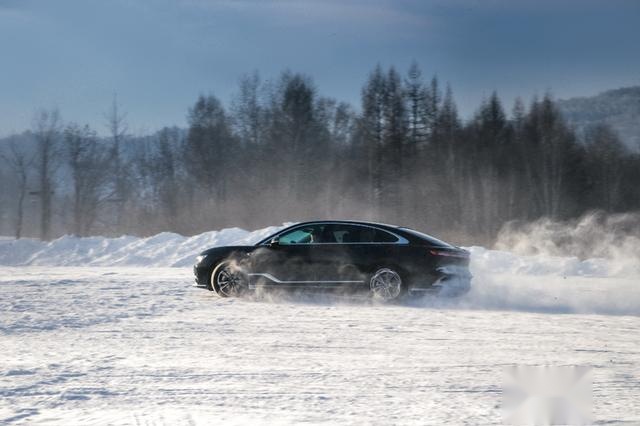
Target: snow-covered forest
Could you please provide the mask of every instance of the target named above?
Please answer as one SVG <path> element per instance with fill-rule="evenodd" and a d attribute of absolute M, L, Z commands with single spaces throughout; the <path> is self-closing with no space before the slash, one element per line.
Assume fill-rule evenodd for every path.
<path fill-rule="evenodd" d="M 145 236 L 167 231 L 190 235 L 230 226 L 254 228 L 287 221 L 324 218 L 353 218 L 383 221 L 429 230 L 461 244 L 491 243 L 504 223 L 515 220 L 528 222 L 541 217 L 562 220 L 578 217 L 588 211 L 622 212 L 640 209 L 640 156 L 625 147 L 611 128 L 597 123 L 578 136 L 560 113 L 551 94 L 504 105 L 496 92 L 488 96 L 471 119 L 464 120 L 458 115 L 453 90 L 437 78 L 424 75 L 416 64 L 405 70 L 373 68 L 361 88 L 361 105 L 351 105 L 323 96 L 311 77 L 285 70 L 277 79 L 263 79 L 256 73 L 241 78 L 232 101 L 226 106 L 213 94 L 201 95 L 187 112 L 189 129 L 167 128 L 150 135 L 136 135 L 129 131 L 135 121 L 116 100 L 104 115 L 104 128 L 94 129 L 65 116 L 63 110 L 38 110 L 29 131 L 3 139 L 0 196 L 0 234 L 37 237 L 47 240 L 64 234 L 117 236 L 123 234 Z"/>

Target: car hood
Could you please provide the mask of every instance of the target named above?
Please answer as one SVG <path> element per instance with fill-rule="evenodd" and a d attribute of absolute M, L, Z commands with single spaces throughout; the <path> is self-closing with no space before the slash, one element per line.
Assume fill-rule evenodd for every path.
<path fill-rule="evenodd" d="M 250 245 L 240 245 L 236 246 L 222 246 L 210 248 L 200 253 L 200 254 L 205 256 L 213 254 L 217 254 L 228 253 L 235 251 L 247 252 L 255 249 L 256 246 Z"/>

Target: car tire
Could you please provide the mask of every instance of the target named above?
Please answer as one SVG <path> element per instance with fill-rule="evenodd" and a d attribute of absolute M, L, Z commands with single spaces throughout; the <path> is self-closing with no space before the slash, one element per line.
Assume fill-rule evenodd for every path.
<path fill-rule="evenodd" d="M 222 262 L 213 269 L 211 276 L 211 286 L 218 296 L 226 298 L 229 297 L 238 297 L 244 295 L 248 289 L 248 277 L 242 270 L 231 262 Z"/>
<path fill-rule="evenodd" d="M 377 269 L 370 275 L 368 280 L 371 296 L 375 299 L 386 302 L 390 302 L 398 299 L 406 293 L 406 285 L 403 281 L 400 274 L 396 268 L 383 267 Z"/>

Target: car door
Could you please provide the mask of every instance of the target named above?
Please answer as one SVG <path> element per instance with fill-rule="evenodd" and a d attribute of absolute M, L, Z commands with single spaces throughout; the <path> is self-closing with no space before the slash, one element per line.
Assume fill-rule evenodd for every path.
<path fill-rule="evenodd" d="M 372 268 L 386 265 L 389 259 L 394 259 L 394 250 L 398 245 L 399 239 L 394 235 L 386 231 L 366 225 L 337 223 L 324 230 L 323 235 L 327 235 L 330 230 L 332 243 L 324 244 L 323 249 L 315 255 L 322 263 L 323 279 L 336 281 L 355 287 L 366 285 L 365 281 Z"/>
<path fill-rule="evenodd" d="M 337 223 L 329 223 L 324 226 L 320 235 L 317 241 L 313 246 L 310 255 L 315 268 L 317 278 L 327 286 L 333 286 L 343 284 L 347 281 L 355 281 L 354 274 L 355 267 L 351 258 L 351 247 L 343 242 L 343 238 L 348 232 L 349 225 L 345 225 Z"/>
<path fill-rule="evenodd" d="M 291 287 L 304 286 L 318 281 L 317 265 L 312 260 L 312 249 L 322 231 L 322 225 L 305 225 L 285 232 L 277 237 L 274 244 L 266 244 L 253 252 L 251 256 L 251 281 L 256 285 L 273 285 Z"/>
<path fill-rule="evenodd" d="M 355 280 L 355 272 L 353 267 L 349 270 L 344 269 L 349 267 L 350 262 L 348 250 L 342 242 L 341 238 L 344 232 L 340 224 L 332 223 L 325 223 L 319 230 L 317 236 L 309 246 L 306 269 L 313 275 L 316 285 L 326 287 L 333 287 L 340 286 Z"/>

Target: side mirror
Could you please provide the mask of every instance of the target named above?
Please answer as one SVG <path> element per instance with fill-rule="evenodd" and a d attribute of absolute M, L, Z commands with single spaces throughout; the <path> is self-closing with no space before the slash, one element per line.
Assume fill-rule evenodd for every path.
<path fill-rule="evenodd" d="M 270 246 L 278 246 L 279 244 L 279 238 L 280 237 L 276 236 L 272 238 L 269 243 Z"/>

